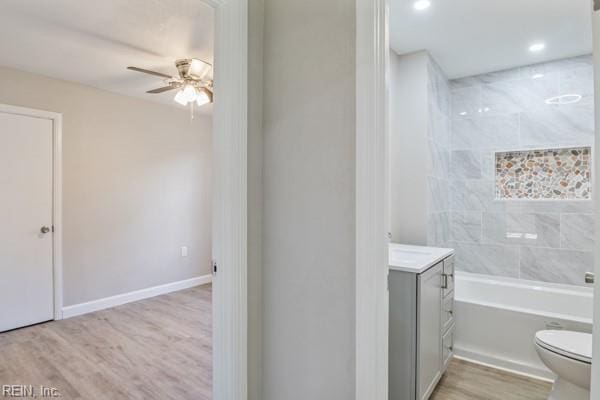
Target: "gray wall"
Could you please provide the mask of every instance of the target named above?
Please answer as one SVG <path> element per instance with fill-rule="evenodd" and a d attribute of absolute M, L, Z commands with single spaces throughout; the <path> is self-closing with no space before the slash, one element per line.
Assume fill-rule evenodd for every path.
<path fill-rule="evenodd" d="M 389 140 L 390 186 L 390 231 L 392 235 L 392 242 L 399 243 L 421 245 L 427 244 L 427 186 L 429 150 L 428 145 L 428 57 L 426 51 L 400 56 L 390 50 L 390 136 Z"/>
<path fill-rule="evenodd" d="M 494 152 L 532 148 L 540 149 L 570 146 L 594 146 L 593 70 L 591 55 L 490 73 L 451 81 L 452 93 L 452 121 L 450 179 L 451 232 L 452 240 L 449 245 L 457 250 L 457 270 L 549 282 L 583 285 L 584 272 L 592 269 L 594 240 L 593 203 L 589 201 L 546 200 L 542 201 L 495 200 L 495 171 Z M 547 97 L 576 92 L 584 96 L 581 102 L 569 105 L 549 106 L 543 102 Z M 508 232 L 524 234 L 520 237 L 507 237 Z"/>
<path fill-rule="evenodd" d="M 210 273 L 211 234 L 211 118 L 199 116 L 190 124 L 188 111 L 114 94 L 85 86 L 0 67 L 0 103 L 59 112 L 63 114 L 63 215 L 64 237 L 64 305 L 71 305 Z M 180 246 L 189 246 L 189 256 L 185 259 L 180 256 Z"/>
<path fill-rule="evenodd" d="M 355 2 L 351 0 L 321 1 L 265 0 L 264 25 L 264 143 L 263 294 L 263 400 L 347 400 L 355 397 L 355 61 Z"/>

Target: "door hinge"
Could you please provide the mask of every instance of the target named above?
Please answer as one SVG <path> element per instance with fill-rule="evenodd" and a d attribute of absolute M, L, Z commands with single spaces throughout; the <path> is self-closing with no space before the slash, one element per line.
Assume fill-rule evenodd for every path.
<path fill-rule="evenodd" d="M 214 259 L 213 261 L 213 274 L 216 274 L 217 272 L 217 263 Z"/>

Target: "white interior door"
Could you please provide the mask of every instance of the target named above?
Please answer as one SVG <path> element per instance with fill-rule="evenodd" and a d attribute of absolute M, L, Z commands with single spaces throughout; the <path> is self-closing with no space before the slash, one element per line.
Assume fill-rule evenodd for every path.
<path fill-rule="evenodd" d="M 51 229 L 53 221 L 53 120 L 0 112 L 0 322 L 0 332 L 53 319 L 53 235 Z M 50 231 L 43 233 L 42 227 L 48 227 Z"/>

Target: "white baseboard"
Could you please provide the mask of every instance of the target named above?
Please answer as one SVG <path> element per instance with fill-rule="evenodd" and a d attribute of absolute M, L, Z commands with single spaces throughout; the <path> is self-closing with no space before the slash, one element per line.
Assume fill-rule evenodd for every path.
<path fill-rule="evenodd" d="M 523 376 L 534 379 L 546 381 L 552 383 L 555 377 L 549 370 L 536 366 L 517 361 L 504 358 L 497 356 L 455 347 L 454 348 L 455 358 L 478 364 L 492 368 Z"/>
<path fill-rule="evenodd" d="M 205 284 L 212 282 L 212 274 L 202 276 L 143 289 L 122 294 L 91 301 L 70 306 L 63 307 L 62 312 L 62 318 L 64 319 L 129 303 L 168 293 L 185 289 Z"/>

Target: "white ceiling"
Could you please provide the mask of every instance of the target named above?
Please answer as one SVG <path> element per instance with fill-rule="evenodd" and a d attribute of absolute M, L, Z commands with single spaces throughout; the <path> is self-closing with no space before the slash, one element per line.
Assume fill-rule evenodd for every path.
<path fill-rule="evenodd" d="M 402 54 L 427 49 L 451 79 L 577 55 L 587 54 L 592 52 L 591 0 L 432 0 L 430 9 L 418 12 L 413 9 L 414 0 L 390 0 L 390 46 L 397 53 Z M 539 53 L 530 53 L 527 47 L 538 41 L 546 42 L 546 49 Z"/>
<path fill-rule="evenodd" d="M 174 60 L 180 58 L 197 58 L 213 63 L 214 14 L 211 8 L 196 0 L 109 0 L 93 1 L 71 0 L 0 0 L 0 65 L 40 74 L 55 78 L 77 82 L 113 92 L 159 102 L 172 106 L 182 107 L 173 101 L 174 91 L 158 94 L 146 94 L 145 91 L 165 85 L 161 78 L 126 70 L 127 66 L 132 65 L 177 76 Z M 202 111 L 209 112 L 211 106 L 204 106 Z"/>

